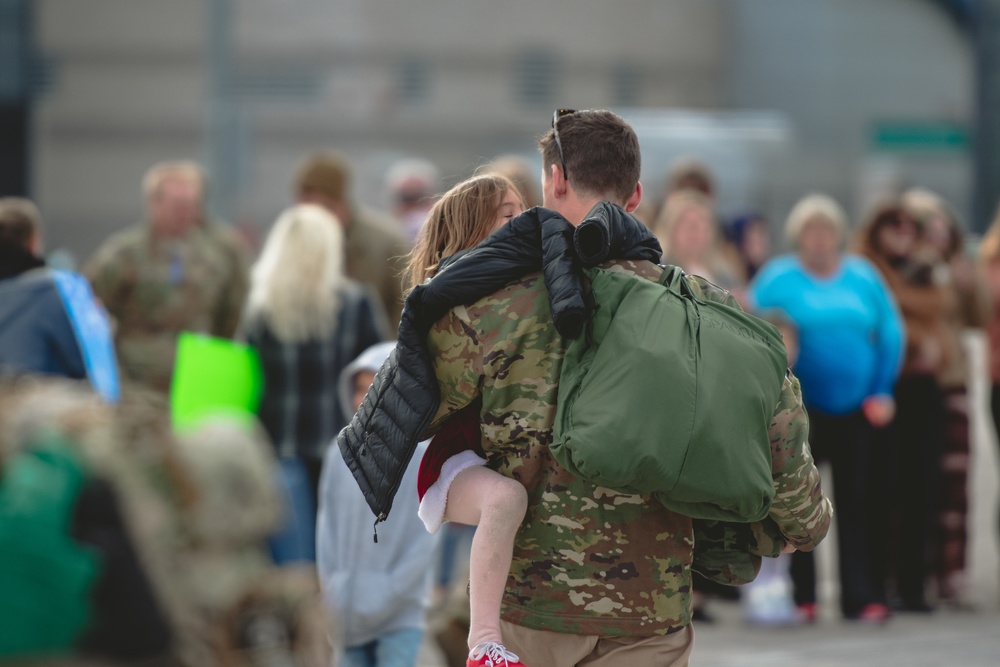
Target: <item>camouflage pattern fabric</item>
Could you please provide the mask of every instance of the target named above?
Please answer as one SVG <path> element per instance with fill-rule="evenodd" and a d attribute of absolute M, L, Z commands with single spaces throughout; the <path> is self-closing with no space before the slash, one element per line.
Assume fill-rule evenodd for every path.
<path fill-rule="evenodd" d="M 179 239 L 158 239 L 151 234 L 147 225 L 140 225 L 115 234 L 98 250 L 85 267 L 84 272 L 114 321 L 116 346 L 123 379 L 165 392 L 169 390 L 174 361 L 177 333 L 189 331 L 229 338 L 237 329 L 248 287 L 249 255 L 234 231 L 221 225 L 208 225 L 195 228 Z"/>
<path fill-rule="evenodd" d="M 352 279 L 371 285 L 378 294 L 393 336 L 397 332 L 403 307 L 403 291 L 409 286 L 403 278 L 411 246 L 398 224 L 387 216 L 365 207 L 358 207 L 353 211 L 354 221 L 346 233 L 346 260 L 345 273 Z"/>
<path fill-rule="evenodd" d="M 528 491 L 528 511 L 517 537 L 502 610 L 504 620 L 535 629 L 596 636 L 646 636 L 667 634 L 690 624 L 691 569 L 695 544 L 692 519 L 668 511 L 649 495 L 628 495 L 592 485 L 559 467 L 549 452 L 564 345 L 554 327 L 542 277 L 534 273 L 473 304 L 453 309 L 434 326 L 427 340 L 441 391 L 441 406 L 431 428 L 432 433 L 448 416 L 482 395 L 483 405 L 481 424 L 484 449 L 491 467 L 522 482 Z M 830 502 L 822 495 L 819 476 L 803 435 L 806 417 L 796 383 L 789 375 L 771 429 L 776 498 L 770 516 L 780 529 L 782 539 L 800 549 L 814 548 L 828 531 L 831 514 Z M 605 266 L 657 279 L 661 269 L 649 262 L 617 261 Z M 694 276 L 688 278 L 701 297 L 736 304 L 730 294 Z"/>
<path fill-rule="evenodd" d="M 760 569 L 762 556 L 776 557 L 785 543 L 777 524 L 769 517 L 762 521 L 751 523 L 738 523 L 708 520 L 694 520 L 694 548 L 692 570 L 717 583 L 734 586 L 747 584 L 755 579 Z"/>
<path fill-rule="evenodd" d="M 241 596 L 222 614 L 217 667 L 271 667 L 276 665 L 306 667 L 327 667 L 332 664 L 327 633 L 332 632 L 330 620 L 322 609 L 317 608 L 316 600 L 320 594 L 315 570 L 310 564 L 271 569 L 243 591 Z"/>
<path fill-rule="evenodd" d="M 214 419 L 179 437 L 172 432 L 165 397 L 158 392 L 136 388 L 124 394 L 120 406 L 103 404 L 86 383 L 34 377 L 0 381 L 0 466 L 4 455 L 39 432 L 57 431 L 77 445 L 88 467 L 113 485 L 118 495 L 136 549 L 176 635 L 171 664 L 187 667 L 214 667 L 218 665 L 252 665 L 264 655 L 273 661 L 260 663 L 315 667 L 329 664 L 331 648 L 327 638 L 333 624 L 324 609 L 315 568 L 278 568 L 271 562 L 262 539 L 274 530 L 283 510 L 276 482 L 276 463 L 263 430 L 254 420 Z"/>

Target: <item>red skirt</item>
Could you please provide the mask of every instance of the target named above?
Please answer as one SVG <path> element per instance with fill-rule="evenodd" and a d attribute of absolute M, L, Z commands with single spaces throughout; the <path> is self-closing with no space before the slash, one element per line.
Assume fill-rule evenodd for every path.
<path fill-rule="evenodd" d="M 436 533 L 442 524 L 450 486 L 459 473 L 468 468 L 486 465 L 485 455 L 482 449 L 480 424 L 481 402 L 477 401 L 450 417 L 431 441 L 420 463 L 417 482 L 417 491 L 420 502 L 418 513 L 429 532 Z"/>

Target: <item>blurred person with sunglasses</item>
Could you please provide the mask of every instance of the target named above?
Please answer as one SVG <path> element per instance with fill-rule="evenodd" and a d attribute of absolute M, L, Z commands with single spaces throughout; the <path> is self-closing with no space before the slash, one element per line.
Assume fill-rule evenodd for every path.
<path fill-rule="evenodd" d="M 953 307 L 946 315 L 948 361 L 938 378 L 945 395 L 944 447 L 941 461 L 939 503 L 936 514 L 936 535 L 932 560 L 938 601 L 960 607 L 968 604 L 969 584 L 966 576 L 969 508 L 968 485 L 970 458 L 970 414 L 969 385 L 972 372 L 962 337 L 969 330 L 984 329 L 989 322 L 993 308 L 984 270 L 966 250 L 966 236 L 962 222 L 952 206 L 938 194 L 922 188 L 912 188 L 903 193 L 901 201 L 904 207 L 922 226 L 927 246 L 936 254 L 934 271 L 935 281 L 954 294 Z"/>
<path fill-rule="evenodd" d="M 896 412 L 893 428 L 886 440 L 882 483 L 874 486 L 883 496 L 872 501 L 890 511 L 876 548 L 877 563 L 887 568 L 886 579 L 895 595 L 892 604 L 902 612 L 932 612 L 925 588 L 930 571 L 935 517 L 939 501 L 941 459 L 944 443 L 945 401 L 940 378 L 952 362 L 954 353 L 947 318 L 958 307 L 955 293 L 941 282 L 936 267 L 940 256 L 926 241 L 925 229 L 897 198 L 877 207 L 859 231 L 858 248 L 879 270 L 892 292 L 904 319 L 906 335 L 902 370 L 895 389 Z"/>

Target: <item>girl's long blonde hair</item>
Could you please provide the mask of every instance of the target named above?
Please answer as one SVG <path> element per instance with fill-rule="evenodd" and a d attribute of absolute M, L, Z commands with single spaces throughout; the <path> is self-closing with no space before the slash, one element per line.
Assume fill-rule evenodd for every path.
<path fill-rule="evenodd" d="M 436 274 L 441 260 L 459 251 L 474 247 L 493 232 L 502 198 L 510 191 L 520 194 L 513 182 L 505 176 L 493 172 L 474 176 L 452 187 L 435 203 L 422 227 L 410 256 L 406 273 L 410 279 L 410 284 L 416 286 Z"/>
<path fill-rule="evenodd" d="M 308 340 L 328 338 L 335 329 L 340 304 L 336 287 L 344 281 L 344 234 L 340 222 L 324 208 L 313 204 L 300 204 L 283 211 L 268 234 L 259 259 L 252 268 L 246 316 L 249 322 L 261 318 L 278 340 L 285 343 L 300 343 Z"/>

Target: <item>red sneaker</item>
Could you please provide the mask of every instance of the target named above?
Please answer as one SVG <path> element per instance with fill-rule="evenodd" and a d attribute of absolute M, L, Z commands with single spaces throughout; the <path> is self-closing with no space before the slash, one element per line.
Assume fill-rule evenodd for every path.
<path fill-rule="evenodd" d="M 470 651 L 467 662 L 465 667 L 526 667 L 517 656 L 501 644 L 496 642 L 484 642 L 477 645 Z"/>
<path fill-rule="evenodd" d="M 891 613 L 889 609 L 886 605 L 878 603 L 869 603 L 863 607 L 856 617 L 852 619 L 865 624 L 880 625 L 888 621 L 890 617 Z"/>
<path fill-rule="evenodd" d="M 800 623 L 805 624 L 816 624 L 818 613 L 817 603 L 804 603 L 796 606 L 796 615 Z"/>

